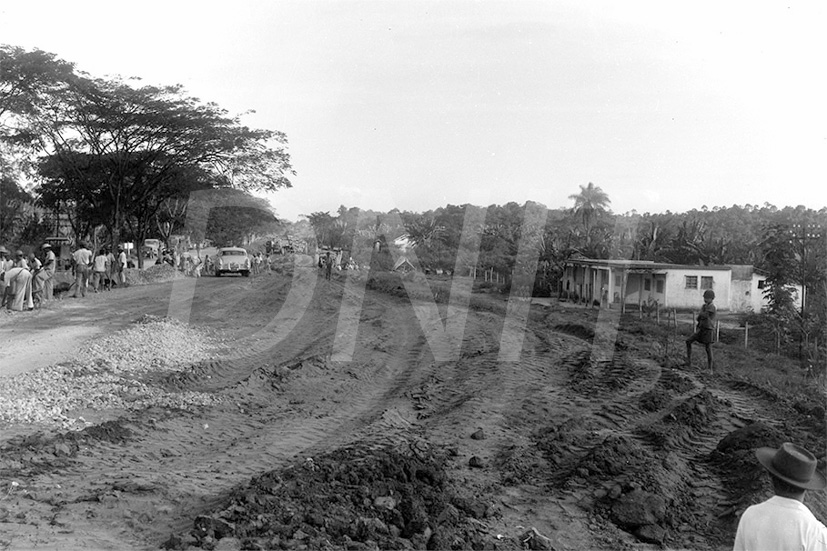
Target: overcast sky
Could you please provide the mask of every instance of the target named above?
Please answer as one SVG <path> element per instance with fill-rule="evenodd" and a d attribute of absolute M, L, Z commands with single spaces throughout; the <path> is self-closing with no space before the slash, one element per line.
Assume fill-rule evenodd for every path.
<path fill-rule="evenodd" d="M 295 170 L 294 187 L 269 196 L 278 214 L 292 220 L 314 211 L 335 211 L 340 204 L 385 211 L 392 209 L 422 211 L 450 204 L 490 205 L 534 200 L 552 207 L 572 206 L 569 196 L 591 181 L 609 194 L 614 212 L 682 212 L 693 208 L 753 204 L 827 206 L 827 38 L 826 2 L 602 2 L 354 1 L 117 2 L 0 0 L 0 42 L 50 51 L 93 75 L 137 76 L 152 84 L 183 84 L 191 95 L 217 103 L 234 114 L 255 110 L 242 118 L 247 125 L 286 132 Z"/>

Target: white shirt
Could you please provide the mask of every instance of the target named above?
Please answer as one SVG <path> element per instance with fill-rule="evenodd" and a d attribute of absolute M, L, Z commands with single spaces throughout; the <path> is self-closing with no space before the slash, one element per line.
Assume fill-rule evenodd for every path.
<path fill-rule="evenodd" d="M 81 266 L 87 266 L 91 263 L 92 259 L 92 252 L 85 248 L 82 248 L 75 251 L 72 255 L 76 265 Z"/>
<path fill-rule="evenodd" d="M 49 249 L 46 254 L 46 261 L 44 265 L 48 272 L 54 275 L 56 268 L 56 257 L 53 251 Z"/>
<path fill-rule="evenodd" d="M 775 496 L 766 501 L 748 508 L 741 517 L 736 534 L 733 551 L 791 551 L 818 550 L 827 551 L 827 527 L 817 520 L 810 510 L 802 503 L 794 499 Z"/>
<path fill-rule="evenodd" d="M 99 255 L 94 258 L 94 271 L 99 272 L 105 272 L 108 261 L 108 258 L 104 255 Z"/>

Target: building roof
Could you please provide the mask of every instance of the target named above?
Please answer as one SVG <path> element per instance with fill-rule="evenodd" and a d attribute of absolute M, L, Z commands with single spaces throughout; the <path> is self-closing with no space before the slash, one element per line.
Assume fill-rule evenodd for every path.
<path fill-rule="evenodd" d="M 414 270 L 416 270 L 416 268 L 409 260 L 406 256 L 402 255 L 396 261 L 392 269 L 393 271 L 403 268 Z"/>
<path fill-rule="evenodd" d="M 568 260 L 566 264 L 577 264 L 589 266 L 605 267 L 621 269 L 625 269 L 631 271 L 644 271 L 648 272 L 663 271 L 671 269 L 695 270 L 704 271 L 730 271 L 733 267 L 729 265 L 687 265 L 667 263 L 661 263 L 645 260 L 576 258 Z"/>

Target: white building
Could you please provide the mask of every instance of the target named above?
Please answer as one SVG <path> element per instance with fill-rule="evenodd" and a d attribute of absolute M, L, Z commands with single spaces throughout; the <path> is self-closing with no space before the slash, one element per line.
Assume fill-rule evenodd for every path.
<path fill-rule="evenodd" d="M 702 297 L 705 290 L 712 289 L 716 295 L 715 304 L 722 311 L 746 312 L 751 311 L 758 312 L 769 303 L 763 293 L 766 278 L 760 271 L 748 265 L 696 266 L 627 260 L 603 260 L 582 258 L 569 260 L 565 266 L 562 281 L 562 290 L 572 297 L 605 307 L 633 305 L 639 308 L 656 304 L 662 308 L 698 308 L 703 301 Z M 800 308 L 801 286 L 795 286 L 796 305 Z"/>

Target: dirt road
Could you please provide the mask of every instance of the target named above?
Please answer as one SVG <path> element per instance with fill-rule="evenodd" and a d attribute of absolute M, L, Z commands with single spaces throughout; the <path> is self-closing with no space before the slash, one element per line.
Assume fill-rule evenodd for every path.
<path fill-rule="evenodd" d="M 58 362 L 76 353 L 82 340 L 129 328 L 145 315 L 178 317 L 218 338 L 225 350 L 174 373 L 143 373 L 140 381 L 170 394 L 188 390 L 216 396 L 213 405 L 187 408 L 156 407 L 82 412 L 93 424 L 78 434 L 7 421 L 0 443 L 0 549 L 185 549 L 352 548 L 641 549 L 662 543 L 671 548 L 729 549 L 738 513 L 767 491 L 750 454 L 753 447 L 794 439 L 817 451 L 824 468 L 824 411 L 734 377 L 678 368 L 655 327 L 624 319 L 607 356 L 593 353 L 598 311 L 553 305 L 531 307 L 519 361 L 502 361 L 499 349 L 507 296 L 479 295 L 468 312 L 458 358 L 437 362 L 409 299 L 366 290 L 355 335 L 343 334 L 342 307 L 361 298 L 347 290 L 342 278 L 324 282 L 311 266 L 298 268 L 246 278 L 204 278 L 128 288 L 63 302 L 38 312 L 8 316 L 0 322 L 0 342 L 12 344 L 2 366 L 4 376 Z M 352 360 L 342 361 L 335 348 L 355 337 Z M 823 521 L 827 506 L 818 498 L 809 505 Z"/>

